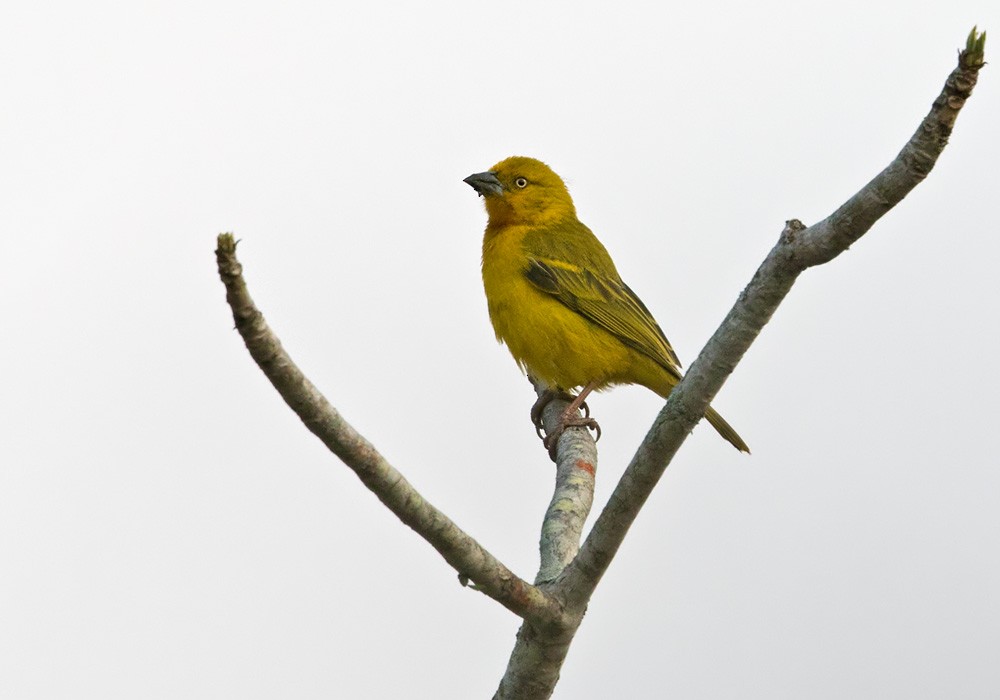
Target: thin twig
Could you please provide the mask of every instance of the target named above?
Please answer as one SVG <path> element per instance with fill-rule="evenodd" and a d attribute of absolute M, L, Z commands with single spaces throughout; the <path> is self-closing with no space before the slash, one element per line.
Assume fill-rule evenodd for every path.
<path fill-rule="evenodd" d="M 373 493 L 401 520 L 431 544 L 459 574 L 462 580 L 472 580 L 478 589 L 521 617 L 544 625 L 561 618 L 561 606 L 549 595 L 518 577 L 430 503 L 362 436 L 350 426 L 291 360 L 251 299 L 242 276 L 242 267 L 236 256 L 236 242 L 231 234 L 220 234 L 216 254 L 219 273 L 227 291 L 227 300 L 232 310 L 236 326 L 252 357 L 285 401 L 315 435 L 350 468 Z"/>
<path fill-rule="evenodd" d="M 574 562 L 567 567 L 556 591 L 565 593 L 569 607 L 587 603 L 642 506 L 680 447 L 735 367 L 780 304 L 802 271 L 833 259 L 866 233 L 879 218 L 899 203 L 930 172 L 947 143 L 958 114 L 974 88 L 983 61 L 984 37 L 974 29 L 943 89 L 917 130 L 894 160 L 884 170 L 826 219 L 808 228 L 796 220 L 788 221 L 779 239 L 720 326 L 670 396 L 599 517 Z"/>

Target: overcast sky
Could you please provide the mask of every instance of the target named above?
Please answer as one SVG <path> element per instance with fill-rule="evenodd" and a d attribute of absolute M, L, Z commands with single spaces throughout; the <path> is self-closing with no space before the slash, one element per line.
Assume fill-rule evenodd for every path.
<path fill-rule="evenodd" d="M 553 469 L 527 418 L 534 394 L 490 329 L 478 266 L 485 211 L 463 178 L 515 153 L 542 158 L 567 180 L 579 210 L 689 365 L 791 217 L 812 223 L 824 217 L 889 162 L 926 114 L 974 23 L 990 31 L 987 60 L 1000 50 L 1000 7 L 995 0 L 804 3 L 519 2 L 329 3 L 5 3 L 0 20 L 0 308 L 5 326 L 0 351 L 0 695 L 12 698 L 489 698 L 503 672 L 519 620 L 468 588 L 431 548 L 399 522 L 302 426 L 254 366 L 234 329 L 212 256 L 217 232 L 234 231 L 252 294 L 293 357 L 331 401 L 424 495 L 524 578 L 534 578 L 540 520 L 551 493 Z M 677 456 L 599 588 L 563 670 L 555 698 L 934 698 L 1000 696 L 1000 474 L 996 449 L 1000 418 L 999 73 L 988 65 L 934 173 L 848 253 L 802 277 L 714 403 L 754 449 L 748 458 L 700 425 Z M 597 502 L 602 505 L 663 401 L 632 386 L 596 396 L 589 402 L 602 427 Z"/>

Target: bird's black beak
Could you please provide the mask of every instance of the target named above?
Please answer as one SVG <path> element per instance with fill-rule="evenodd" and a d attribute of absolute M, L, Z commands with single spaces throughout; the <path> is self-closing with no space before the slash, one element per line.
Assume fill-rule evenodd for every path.
<path fill-rule="evenodd" d="M 497 195 L 501 194 L 503 190 L 503 186 L 492 171 L 488 171 L 471 175 L 462 180 L 476 190 L 478 194 L 482 196 Z"/>

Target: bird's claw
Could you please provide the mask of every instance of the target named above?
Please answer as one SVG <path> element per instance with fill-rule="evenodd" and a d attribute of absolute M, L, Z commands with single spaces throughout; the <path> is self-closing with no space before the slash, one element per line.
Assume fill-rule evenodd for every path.
<path fill-rule="evenodd" d="M 556 450 L 559 439 L 566 429 L 572 427 L 583 427 L 595 431 L 595 442 L 599 441 L 601 436 L 601 429 L 598 422 L 594 419 L 589 417 L 589 413 L 584 417 L 573 417 L 563 418 L 555 430 L 543 438 L 543 446 L 547 449 L 552 460 L 556 462 Z"/>
<path fill-rule="evenodd" d="M 589 406 L 585 401 L 579 401 L 585 394 L 578 397 L 572 396 L 564 391 L 545 389 L 531 407 L 530 416 L 538 436 L 549 453 L 552 460 L 556 462 L 556 449 L 558 440 L 567 427 L 583 427 L 596 431 L 595 442 L 600 439 L 601 433 L 600 427 L 596 420 L 591 417 Z M 543 413 L 548 404 L 557 399 L 565 401 L 571 405 L 560 415 L 555 431 L 544 435 Z M 578 414 L 577 410 L 584 412 L 582 417 Z"/>
<path fill-rule="evenodd" d="M 530 415 L 532 423 L 535 427 L 537 436 L 544 441 L 543 428 L 543 413 L 548 404 L 557 399 L 571 402 L 575 397 L 563 391 L 547 389 L 536 399 L 530 410 Z M 589 410 L 584 402 L 585 413 L 589 418 Z"/>

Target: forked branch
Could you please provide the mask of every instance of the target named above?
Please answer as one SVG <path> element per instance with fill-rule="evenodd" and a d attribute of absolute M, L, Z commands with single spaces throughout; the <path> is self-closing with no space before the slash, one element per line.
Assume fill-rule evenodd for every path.
<path fill-rule="evenodd" d="M 947 143 L 958 114 L 971 93 L 984 62 L 985 35 L 973 30 L 943 90 L 916 132 L 889 166 L 824 220 L 808 228 L 796 220 L 788 221 L 779 239 L 720 326 L 670 396 L 579 551 L 575 552 L 593 493 L 593 473 L 597 458 L 589 436 L 579 431 L 560 440 L 557 458 L 557 490 L 543 527 L 542 562 L 536 586 L 520 579 L 422 497 L 374 448 L 345 421 L 288 357 L 248 294 L 231 233 L 218 236 L 217 262 L 237 327 L 256 363 L 305 425 L 345 462 L 392 512 L 429 542 L 461 576 L 473 580 L 478 588 L 525 620 L 495 698 L 542 700 L 550 696 L 559 677 L 560 668 L 591 597 L 637 515 L 680 446 L 804 269 L 830 261 L 866 233 L 880 217 L 896 205 L 930 172 Z"/>

